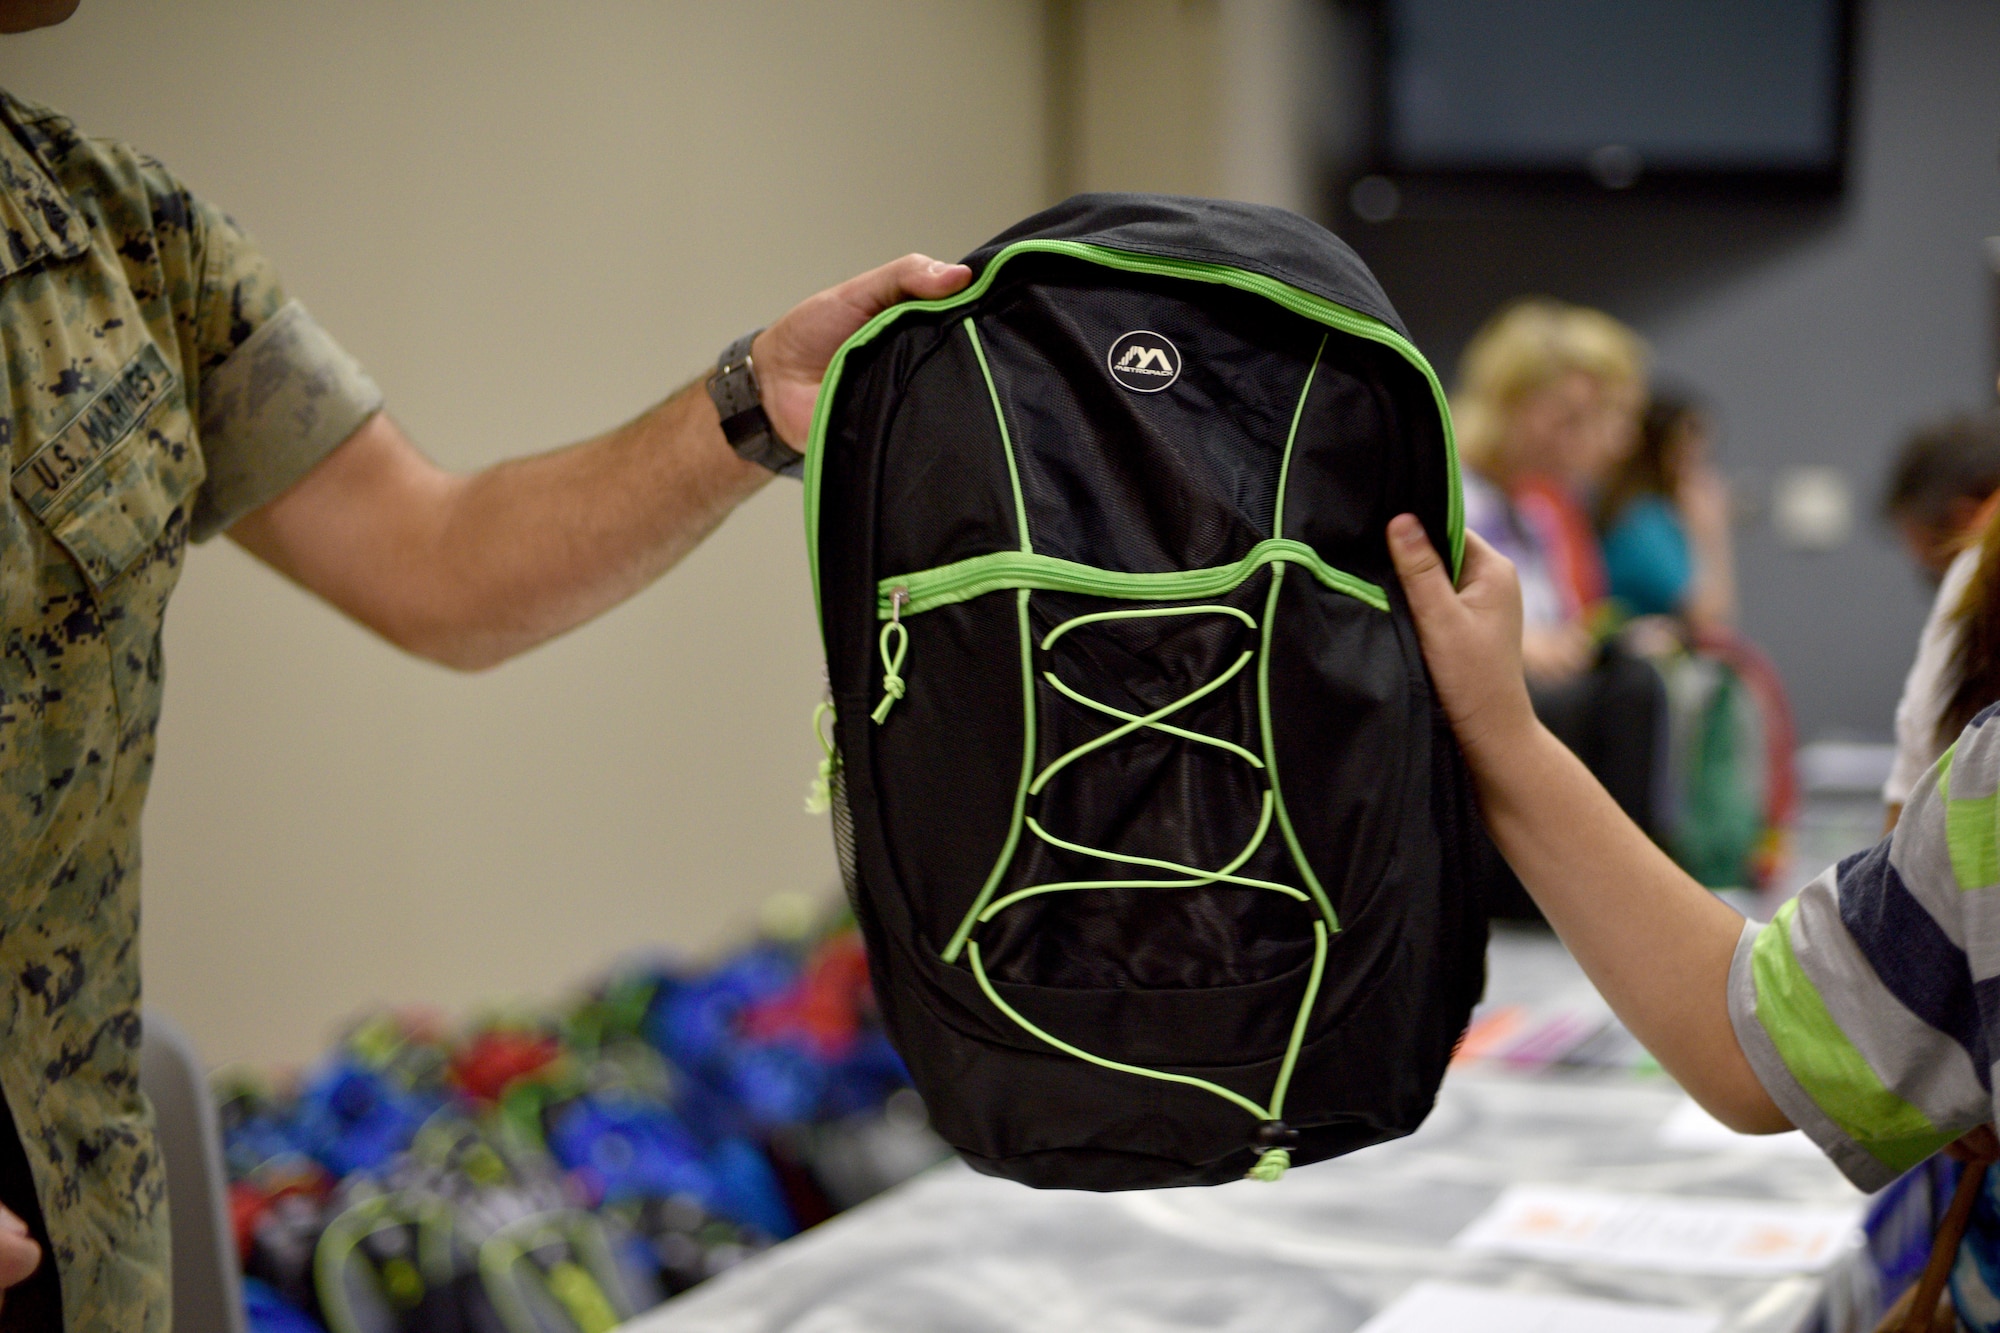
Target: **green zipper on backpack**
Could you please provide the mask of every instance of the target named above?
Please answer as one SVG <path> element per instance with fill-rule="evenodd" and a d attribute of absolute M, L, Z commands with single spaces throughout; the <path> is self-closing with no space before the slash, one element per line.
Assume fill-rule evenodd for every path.
<path fill-rule="evenodd" d="M 1421 373 L 1431 390 L 1439 415 L 1446 452 L 1448 487 L 1447 521 L 1448 555 L 1454 575 L 1461 565 L 1463 548 L 1463 505 L 1456 448 L 1448 401 L 1432 367 L 1408 339 L 1382 321 L 1270 277 L 1226 265 L 1156 256 L 1068 240 L 1025 240 L 1003 248 L 967 288 L 951 297 L 899 304 L 874 316 L 834 354 L 818 395 L 807 447 L 804 505 L 808 555 L 817 614 L 820 608 L 819 550 L 818 541 L 821 472 L 833 399 L 849 353 L 869 343 L 905 314 L 948 310 L 977 300 L 993 285 L 1006 262 L 1018 254 L 1045 253 L 1066 255 L 1119 270 L 1224 285 L 1261 296 L 1305 318 L 1392 349 Z"/>
<path fill-rule="evenodd" d="M 1148 573 L 1115 572 L 1033 553 L 996 552 L 921 571 L 884 578 L 878 583 L 878 618 L 886 621 L 969 600 L 992 592 L 1020 588 L 1147 601 L 1178 601 L 1214 597 L 1240 585 L 1262 566 L 1278 562 L 1299 565 L 1328 587 L 1386 613 L 1390 605 L 1382 587 L 1327 565 L 1309 545 L 1292 539 L 1273 538 L 1259 543 L 1234 564 L 1192 570 Z"/>

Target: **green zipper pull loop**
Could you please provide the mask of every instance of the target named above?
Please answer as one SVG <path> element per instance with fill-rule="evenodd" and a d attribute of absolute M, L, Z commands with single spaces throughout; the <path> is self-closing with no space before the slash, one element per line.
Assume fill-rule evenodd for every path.
<path fill-rule="evenodd" d="M 1273 1183 L 1281 1179 L 1290 1166 L 1290 1156 L 1288 1151 L 1283 1149 L 1274 1149 L 1264 1152 L 1247 1174 L 1247 1178 L 1269 1183 Z"/>
<path fill-rule="evenodd" d="M 806 813 L 816 815 L 827 813 L 832 806 L 832 783 L 839 763 L 837 750 L 824 725 L 827 720 L 836 718 L 835 706 L 830 702 L 822 702 L 816 706 L 812 718 L 812 729 L 824 753 L 816 777 L 810 785 L 804 804 Z"/>
<path fill-rule="evenodd" d="M 1280 1180 L 1291 1165 L 1290 1149 L 1298 1145 L 1301 1137 L 1281 1120 L 1273 1119 L 1260 1125 L 1256 1137 L 1256 1145 L 1264 1149 L 1256 1162 L 1246 1174 L 1246 1178 L 1271 1183 Z"/>
<path fill-rule="evenodd" d="M 902 607 L 910 600 L 907 588 L 899 586 L 891 591 L 891 619 L 881 632 L 879 645 L 884 667 L 883 685 L 884 697 L 871 715 L 877 726 L 884 722 L 895 702 L 905 695 L 905 683 L 900 673 L 908 649 L 908 634 L 901 622 Z"/>

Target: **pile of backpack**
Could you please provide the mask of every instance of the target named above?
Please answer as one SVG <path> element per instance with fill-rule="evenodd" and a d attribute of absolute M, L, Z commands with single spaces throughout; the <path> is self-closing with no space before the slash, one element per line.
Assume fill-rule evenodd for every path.
<path fill-rule="evenodd" d="M 284 1088 L 235 1070 L 217 1076 L 234 1226 L 252 1329 L 271 1333 L 599 1333 L 929 1166 L 946 1155 L 879 1026 L 858 934 L 847 925 L 788 942 L 765 940 L 717 965 L 698 969 L 646 964 L 621 970 L 567 1006 L 543 1013 L 488 1017 L 456 1032 L 429 1016 L 403 1011 L 371 1015 L 353 1026 L 320 1063 Z"/>

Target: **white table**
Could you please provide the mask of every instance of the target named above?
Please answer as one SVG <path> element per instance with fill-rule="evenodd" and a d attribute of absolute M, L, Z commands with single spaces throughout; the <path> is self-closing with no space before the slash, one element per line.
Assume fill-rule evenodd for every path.
<path fill-rule="evenodd" d="M 1852 1254 L 1827 1275 L 1760 1279 L 1705 1277 L 1540 1262 L 1452 1251 L 1447 1242 L 1512 1183 L 1537 1182 L 1649 1193 L 1840 1205 L 1860 1198 L 1824 1160 L 1730 1148 L 1691 1153 L 1658 1144 L 1658 1127 L 1684 1100 L 1665 1078 L 1542 1078 L 1455 1072 L 1427 1123 L 1412 1137 L 1289 1173 L 1281 1182 L 1111 1195 L 1031 1190 L 947 1164 L 738 1268 L 627 1326 L 627 1333 L 1156 1333 L 1195 1329 L 1248 1333 L 1349 1333 L 1416 1281 L 1429 1278 L 1692 1307 L 1723 1315 L 1726 1333 L 1795 1333 L 1821 1324 L 1841 1330 L 1872 1300 L 1863 1266 Z M 1495 1002 L 1540 1002 L 1574 989 L 1582 980 L 1553 939 L 1513 932 L 1497 935 L 1489 997 Z"/>

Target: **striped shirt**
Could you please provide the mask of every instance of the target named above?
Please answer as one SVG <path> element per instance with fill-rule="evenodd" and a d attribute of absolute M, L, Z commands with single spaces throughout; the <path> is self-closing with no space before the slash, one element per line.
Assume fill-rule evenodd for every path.
<path fill-rule="evenodd" d="M 1760 1081 L 1786 1115 L 1815 1141 L 1857 1186 L 1872 1191 L 1995 1114 L 1990 1048 L 2000 1043 L 2000 750 L 2000 706 L 1981 713 L 1915 788 L 1891 838 L 1830 868 L 1764 926 L 1746 925 L 1730 972 L 1729 1009 L 1740 1042 Z"/>

